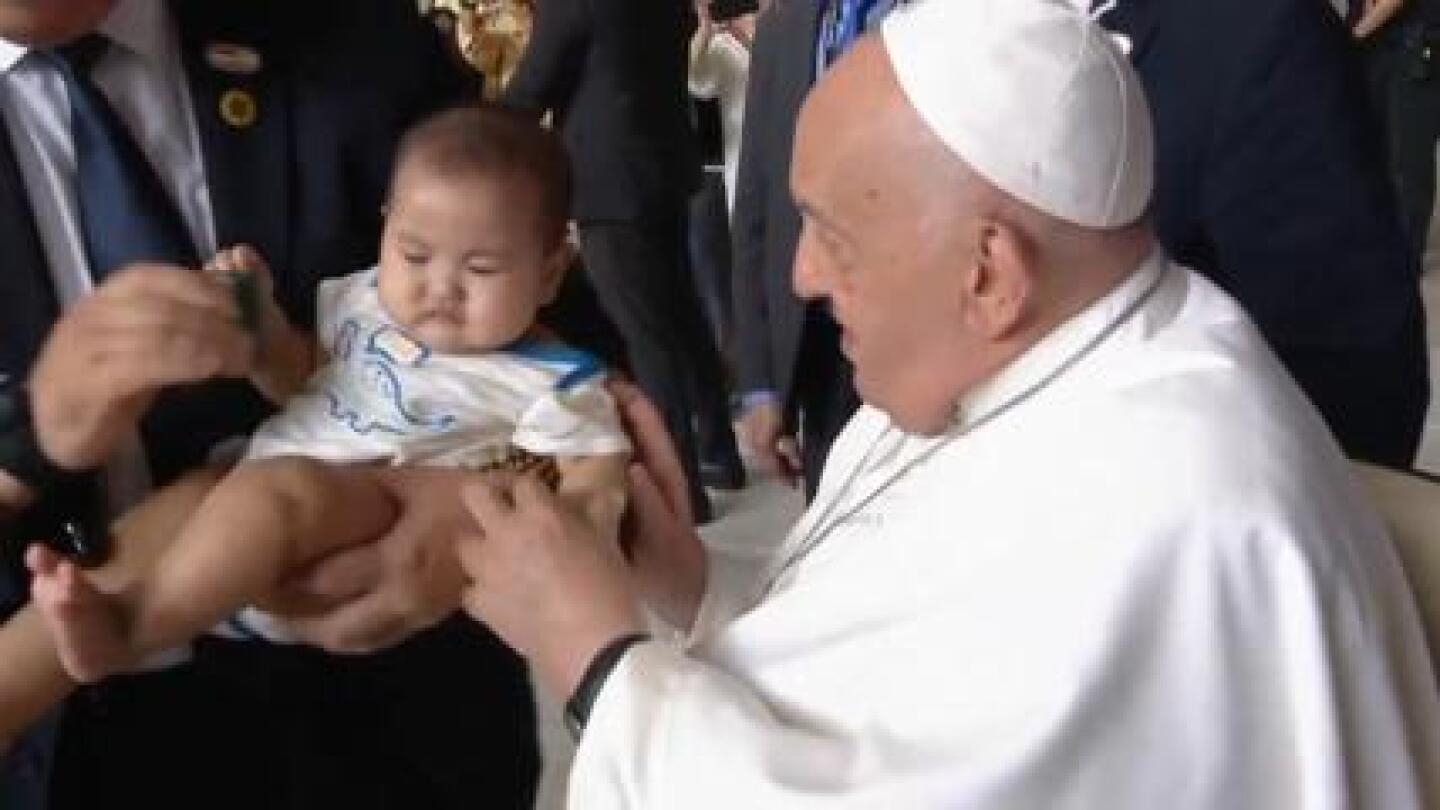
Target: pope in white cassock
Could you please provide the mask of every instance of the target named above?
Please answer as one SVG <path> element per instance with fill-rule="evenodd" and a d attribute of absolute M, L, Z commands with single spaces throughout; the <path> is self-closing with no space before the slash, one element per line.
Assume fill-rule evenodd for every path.
<path fill-rule="evenodd" d="M 572 808 L 1248 808 L 1440 808 L 1440 704 L 1412 600 L 1385 533 L 1323 425 L 1237 305 L 1207 281 L 1164 259 L 1146 221 L 1153 149 L 1146 105 L 1132 68 L 1091 21 L 1060 0 L 921 0 L 901 9 L 821 80 L 802 112 L 791 185 L 806 217 L 794 278 L 799 293 L 831 303 L 866 404 L 835 444 L 816 500 L 762 571 L 704 578 L 680 503 L 684 498 L 653 417 L 636 434 L 652 469 L 631 471 L 637 527 L 625 557 L 591 537 L 552 497 L 532 485 L 466 492 L 481 531 L 460 545 L 473 584 L 466 606 L 530 658 L 539 676 L 585 724 L 569 787 Z M 691 634 L 683 647 L 643 635 L 642 598 Z"/>

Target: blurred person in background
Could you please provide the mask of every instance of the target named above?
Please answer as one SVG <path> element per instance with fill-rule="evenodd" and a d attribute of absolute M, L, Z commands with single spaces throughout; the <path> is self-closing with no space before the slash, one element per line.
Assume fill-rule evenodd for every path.
<path fill-rule="evenodd" d="M 575 170 L 574 218 L 578 226 L 582 261 L 603 305 L 621 331 L 636 379 L 662 410 L 683 460 L 697 520 L 708 521 L 713 515 L 703 482 L 732 480 L 744 476 L 731 424 L 720 355 L 708 329 L 688 263 L 686 205 L 699 180 L 700 166 L 693 128 L 688 115 L 687 46 L 693 9 L 675 0 L 538 0 L 529 46 L 499 102 L 541 115 L 549 113 L 569 148 Z"/>
<path fill-rule="evenodd" d="M 1436 49 L 1440 42 L 1440 3 L 1435 0 L 1353 0 L 1348 16 L 1365 58 L 1374 104 L 1385 136 L 1389 165 L 1412 250 L 1423 259 L 1433 210 L 1435 191 L 1435 150 L 1440 131 L 1440 81 Z"/>

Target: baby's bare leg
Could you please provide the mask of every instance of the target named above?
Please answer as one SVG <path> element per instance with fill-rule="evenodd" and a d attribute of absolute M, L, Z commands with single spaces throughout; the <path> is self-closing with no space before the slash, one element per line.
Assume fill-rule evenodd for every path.
<path fill-rule="evenodd" d="M 62 666 L 50 634 L 37 610 L 29 605 L 0 626 L 0 677 L 0 752 L 15 737 L 66 696 L 75 685 Z M 110 531 L 114 542 L 111 559 L 100 569 L 88 573 L 103 590 L 114 591 L 133 581 L 141 571 L 150 567 L 223 473 L 220 469 L 207 469 L 194 472 L 152 495 L 113 524 Z"/>
<path fill-rule="evenodd" d="M 266 596 L 286 573 L 332 550 L 371 539 L 383 532 L 396 518 L 396 505 L 367 468 L 333 466 L 295 457 L 243 464 L 214 489 L 152 571 L 114 599 L 57 569 L 43 586 L 60 591 L 39 604 L 50 624 L 67 671 L 81 682 L 98 680 L 148 654 L 182 643 L 240 608 Z M 38 570 L 36 582 L 47 579 L 47 572 Z"/>
<path fill-rule="evenodd" d="M 131 661 L 122 614 L 116 600 L 103 594 L 83 575 L 77 565 L 43 546 L 37 545 L 28 549 L 25 560 L 32 574 L 31 602 L 48 626 L 65 670 L 79 682 L 93 682 Z"/>

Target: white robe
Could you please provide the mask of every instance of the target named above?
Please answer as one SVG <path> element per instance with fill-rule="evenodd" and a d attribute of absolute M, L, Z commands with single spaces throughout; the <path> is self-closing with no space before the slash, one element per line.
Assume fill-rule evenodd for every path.
<path fill-rule="evenodd" d="M 835 445 L 817 499 L 752 588 L 709 593 L 688 653 L 655 641 L 633 648 L 603 687 L 577 753 L 569 794 L 572 808 L 1044 808 L 1280 809 L 1440 807 L 1440 703 L 1410 594 L 1381 524 L 1354 484 L 1332 438 L 1235 303 L 1204 280 L 1155 256 L 1123 286 L 1050 336 L 963 403 L 951 432 L 940 438 L 903 436 L 874 408 L 862 408 Z M 822 542 L 787 565 L 815 535 Z"/>

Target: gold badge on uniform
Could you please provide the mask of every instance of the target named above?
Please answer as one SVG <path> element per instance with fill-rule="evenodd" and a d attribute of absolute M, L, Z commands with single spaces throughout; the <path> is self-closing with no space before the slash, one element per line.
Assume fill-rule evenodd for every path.
<path fill-rule="evenodd" d="M 254 95 L 248 91 L 237 89 L 232 89 L 224 92 L 221 96 L 219 102 L 219 110 L 222 120 L 233 128 L 248 128 L 256 122 L 258 115 L 258 104 Z"/>
<path fill-rule="evenodd" d="M 239 75 L 252 75 L 259 72 L 264 64 L 260 52 L 253 48 L 242 44 L 217 42 L 207 45 L 204 52 L 207 63 L 214 69 L 221 72 Z"/>

